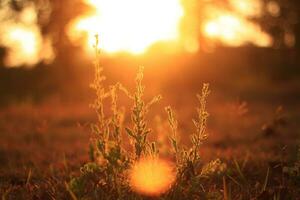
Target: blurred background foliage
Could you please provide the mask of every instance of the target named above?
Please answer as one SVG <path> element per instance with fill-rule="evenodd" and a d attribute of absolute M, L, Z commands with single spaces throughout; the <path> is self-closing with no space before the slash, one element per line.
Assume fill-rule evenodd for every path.
<path fill-rule="evenodd" d="M 212 0 L 188 0 L 182 2 L 184 13 L 180 26 L 181 41 L 185 37 L 183 46 L 188 43 L 191 50 L 183 47 L 180 51 L 171 52 L 161 44 L 154 44 L 145 53 L 138 55 L 127 53 L 103 54 L 102 63 L 105 67 L 112 81 L 118 80 L 126 82 L 128 74 L 134 74 L 135 68 L 139 65 L 145 65 L 149 79 L 155 78 L 155 82 L 152 87 L 162 91 L 172 91 L 172 87 L 176 82 L 196 88 L 200 86 L 199 80 L 212 82 L 218 88 L 227 90 L 238 82 L 243 86 L 251 82 L 258 82 L 265 86 L 266 81 L 273 87 L 272 83 L 288 83 L 288 87 L 298 88 L 296 81 L 299 77 L 300 33 L 299 15 L 300 3 L 296 0 L 263 0 L 259 2 L 262 7 L 262 13 L 256 14 L 255 9 L 237 10 L 231 5 L 229 0 L 216 1 Z M 55 96 L 60 99 L 80 99 L 90 97 L 88 86 L 92 76 L 92 53 L 85 52 L 83 42 L 77 44 L 69 37 L 67 29 L 71 22 L 77 17 L 94 10 L 88 3 L 81 0 L 1 0 L 0 5 L 0 26 L 1 30 L 0 39 L 0 84 L 1 104 L 5 105 L 10 102 L 21 101 L 28 98 L 37 102 L 46 97 Z M 250 23 L 255 25 L 272 37 L 272 45 L 262 47 L 246 41 L 239 45 L 229 45 L 221 39 L 214 40 L 208 37 L 210 32 L 201 31 L 201 27 L 205 25 L 208 14 L 210 8 L 228 12 L 244 18 Z M 22 52 L 17 47 L 18 35 L 9 43 L 5 33 L 11 26 L 16 27 L 24 27 L 32 29 L 36 40 L 34 46 L 38 49 L 32 54 L 18 55 L 14 52 Z M 31 37 L 21 33 L 20 37 L 31 42 Z M 77 91 L 83 91 L 79 97 Z"/>

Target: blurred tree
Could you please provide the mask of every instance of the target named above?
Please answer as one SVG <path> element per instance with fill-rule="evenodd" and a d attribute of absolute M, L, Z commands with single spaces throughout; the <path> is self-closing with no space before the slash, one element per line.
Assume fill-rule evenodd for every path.
<path fill-rule="evenodd" d="M 84 12 L 85 12 L 90 8 L 81 0 L 30 0 L 2 0 L 0 3 L 0 8 L 7 5 L 7 1 L 11 8 L 19 13 L 28 3 L 34 3 L 38 14 L 38 21 L 42 34 L 50 34 L 53 40 L 53 45 L 56 50 L 55 52 L 58 60 L 69 60 L 72 56 L 72 48 L 74 51 L 74 47 L 66 34 L 66 27 L 70 21 Z M 264 5 L 264 15 L 261 17 L 253 17 L 252 20 L 257 22 L 261 25 L 263 29 L 270 33 L 275 38 L 275 48 L 283 48 L 295 46 L 298 50 L 300 47 L 299 41 L 300 35 L 299 25 L 300 1 L 298 0 L 261 0 Z M 215 6 L 219 6 L 230 10 L 227 0 L 202 0 L 198 1 L 194 0 L 188 0 L 184 2 L 186 13 L 190 13 L 188 16 L 184 18 L 182 25 L 183 29 L 183 35 L 188 35 L 188 32 L 193 32 L 191 34 L 195 35 L 199 34 L 199 26 L 204 18 L 203 8 L 208 4 L 212 4 Z M 276 14 L 276 5 L 279 5 L 280 12 Z M 272 4 L 273 6 L 273 14 L 272 11 Z"/>

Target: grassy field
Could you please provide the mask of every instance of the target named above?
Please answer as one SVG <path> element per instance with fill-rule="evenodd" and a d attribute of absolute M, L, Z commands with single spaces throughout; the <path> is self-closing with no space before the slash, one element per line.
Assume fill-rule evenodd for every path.
<path fill-rule="evenodd" d="M 171 105 L 178 119 L 178 132 L 181 144 L 188 146 L 192 146 L 188 136 L 192 134 L 193 126 L 191 119 L 196 117 L 197 100 L 195 94 L 201 91 L 202 83 L 206 81 L 210 82 L 211 93 L 208 98 L 207 109 L 210 114 L 207 125 L 208 138 L 198 151 L 201 159 L 199 164 L 202 168 L 212 160 L 220 159 L 225 169 L 219 171 L 219 165 L 208 167 L 212 171 L 205 178 L 201 178 L 196 188 L 188 187 L 182 190 L 182 196 L 177 196 L 168 191 L 160 196 L 150 197 L 137 194 L 130 190 L 126 190 L 128 195 L 120 199 L 252 199 L 300 199 L 300 159 L 297 155 L 300 139 L 299 135 L 300 127 L 300 110 L 297 92 L 299 88 L 297 81 L 271 81 L 263 76 L 257 76 L 253 71 L 218 68 L 213 68 L 209 71 L 202 70 L 203 74 L 193 71 L 193 63 L 180 76 L 177 69 L 172 69 L 166 78 L 162 79 L 167 70 L 162 68 L 161 73 L 151 73 L 150 67 L 145 69 L 146 100 L 152 94 L 161 93 L 163 98 L 158 105 L 154 105 L 146 119 L 148 124 L 152 129 L 150 141 L 162 142 L 160 155 L 164 157 L 163 141 L 168 140 L 167 135 L 171 132 L 168 123 L 167 115 L 164 110 L 164 106 Z M 48 95 L 42 100 L 37 101 L 27 98 L 6 104 L 0 108 L 0 193 L 3 199 L 115 199 L 113 188 L 107 189 L 105 197 L 102 193 L 79 196 L 70 191 L 69 183 L 72 178 L 80 175 L 80 168 L 89 161 L 89 146 L 91 134 L 90 124 L 97 121 L 97 116 L 89 106 L 93 101 L 92 94 L 85 98 L 75 97 L 61 100 L 60 95 Z M 121 76 L 122 70 L 115 72 L 114 78 L 129 86 L 129 90 L 133 89 L 135 69 L 131 69 L 127 76 Z M 120 95 L 120 102 L 126 109 L 125 127 L 130 124 L 130 110 L 132 103 L 125 99 L 125 95 Z M 84 80 L 84 92 L 76 91 L 77 95 L 93 93 L 87 86 L 91 79 L 88 75 Z M 123 130 L 122 139 L 125 149 L 132 150 Z M 230 77 L 222 78 L 222 72 L 227 71 Z M 114 69 L 108 69 L 109 74 L 113 74 Z M 108 102 L 104 102 L 105 108 L 109 108 Z M 172 147 L 167 147 L 167 152 Z"/>

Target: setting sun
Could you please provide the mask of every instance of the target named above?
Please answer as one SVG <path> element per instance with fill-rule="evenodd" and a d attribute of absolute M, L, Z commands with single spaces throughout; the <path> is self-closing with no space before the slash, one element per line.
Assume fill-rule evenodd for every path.
<path fill-rule="evenodd" d="M 300 27 L 300 0 L 0 0 L 0 195 L 2 200 L 50 199 L 91 200 L 268 200 L 300 200 Z"/>
<path fill-rule="evenodd" d="M 92 49 L 92 45 L 94 44 L 94 35 L 99 34 L 101 39 L 100 46 L 103 50 L 110 53 L 124 51 L 136 54 L 142 53 L 153 44 L 159 41 L 167 41 L 176 40 L 179 36 L 179 25 L 180 19 L 183 14 L 183 10 L 179 0 L 150 0 L 129 0 L 125 1 L 115 0 L 87 0 L 86 2 L 93 8 L 95 9 L 93 13 L 76 19 L 69 25 L 68 33 L 73 41 L 82 37 L 82 35 L 86 36 L 87 44 L 87 49 Z"/>

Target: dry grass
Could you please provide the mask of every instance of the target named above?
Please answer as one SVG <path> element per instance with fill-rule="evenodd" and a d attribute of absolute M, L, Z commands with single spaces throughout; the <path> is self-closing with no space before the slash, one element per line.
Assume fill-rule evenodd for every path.
<path fill-rule="evenodd" d="M 96 100 L 93 105 L 96 115 L 91 112 L 86 101 L 75 104 L 63 104 L 59 102 L 48 100 L 40 104 L 29 102 L 13 105 L 0 109 L 0 192 L 2 199 L 149 199 L 276 199 L 299 199 L 299 160 L 296 156 L 299 130 L 297 110 L 293 112 L 277 111 L 276 107 L 258 102 L 245 102 L 220 99 L 212 92 L 206 109 L 206 99 L 209 93 L 208 86 L 204 86 L 196 105 L 196 99 L 183 102 L 176 101 L 176 95 L 168 97 L 174 101 L 167 102 L 175 109 L 166 108 L 167 113 L 163 112 L 163 106 L 150 106 L 158 101 L 161 97 L 148 98 L 142 82 L 143 76 L 141 71 L 137 74 L 135 91 L 131 92 L 119 83 L 110 87 L 103 85 L 103 72 L 97 59 L 95 81 L 92 86 L 96 92 Z M 134 193 L 129 186 L 126 171 L 139 158 L 147 155 L 168 157 L 177 164 L 177 179 L 172 188 L 160 196 L 151 198 Z M 190 89 L 180 91 L 184 97 L 191 95 Z M 151 117 L 160 115 L 158 125 Z M 159 141 L 162 133 L 168 140 Z M 160 146 L 166 146 L 166 154 Z M 211 114 L 208 120 L 207 108 Z M 92 121 L 92 134 L 89 129 Z M 208 132 L 211 136 L 206 140 Z M 195 113 L 194 107 L 198 107 Z M 195 119 L 193 124 L 191 118 Z"/>
<path fill-rule="evenodd" d="M 48 199 L 52 196 L 58 199 L 70 198 L 63 182 L 70 180 L 70 174 L 77 177 L 79 167 L 89 160 L 88 152 L 89 148 L 89 128 L 88 123 L 95 120 L 94 115 L 88 107 L 88 102 L 83 102 L 76 104 L 64 104 L 53 101 L 48 101 L 38 105 L 30 103 L 16 104 L 1 109 L 0 120 L 1 137 L 0 152 L 1 165 L 0 169 L 1 179 L 1 195 L 6 194 L 6 199 Z M 266 177 L 267 168 L 270 167 L 267 189 L 271 194 L 280 191 L 284 194 L 294 195 L 289 199 L 295 199 L 299 193 L 296 176 L 291 179 L 286 174 L 282 183 L 281 163 L 289 167 L 293 167 L 297 142 L 297 124 L 293 114 L 288 113 L 288 125 L 279 132 L 271 137 L 263 135 L 260 128 L 263 124 L 272 121 L 274 112 L 267 107 L 252 103 L 248 113 L 241 117 L 226 117 L 225 113 L 232 113 L 232 105 L 237 103 L 224 103 L 225 106 L 220 106 L 217 102 L 209 101 L 209 108 L 211 115 L 208 121 L 208 131 L 211 135 L 199 151 L 203 162 L 207 162 L 219 158 L 227 164 L 227 169 L 233 173 L 226 177 L 227 190 L 230 190 L 232 199 L 246 199 L 259 196 Z M 209 194 L 215 192 L 222 196 L 223 184 L 222 177 L 209 179 L 202 183 Z M 186 127 L 193 125 L 189 122 L 180 120 L 177 134 L 180 141 L 187 145 L 186 138 L 187 131 Z M 249 187 L 240 187 L 243 183 L 234 163 L 234 157 L 241 167 L 242 172 L 248 181 Z M 172 104 L 177 111 L 175 116 L 181 119 L 180 115 L 184 109 L 183 104 Z M 26 181 L 31 168 L 32 173 L 29 183 L 26 187 Z M 168 130 L 168 123 L 162 122 L 160 123 Z M 161 120 L 166 119 L 166 114 L 162 113 Z M 250 186 L 256 192 L 248 192 Z M 184 112 L 194 112 L 191 109 Z M 260 112 L 255 113 L 254 108 Z M 286 149 L 282 150 L 285 145 Z"/>

